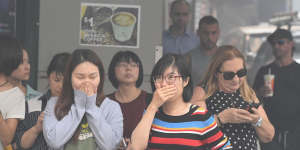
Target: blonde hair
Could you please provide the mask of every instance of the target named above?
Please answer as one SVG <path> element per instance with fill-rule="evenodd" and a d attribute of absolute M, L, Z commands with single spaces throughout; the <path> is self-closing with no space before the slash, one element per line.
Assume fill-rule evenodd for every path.
<path fill-rule="evenodd" d="M 235 58 L 240 58 L 243 60 L 243 64 L 244 68 L 246 68 L 245 59 L 243 55 L 238 49 L 233 46 L 229 45 L 225 45 L 220 47 L 219 47 L 216 53 L 213 57 L 210 64 L 207 72 L 206 73 L 202 82 L 205 86 L 206 90 L 206 96 L 203 98 L 205 99 L 209 97 L 218 90 L 218 80 L 216 75 L 219 70 L 225 61 L 231 60 Z M 243 97 L 245 101 L 252 103 L 253 102 L 257 102 L 258 100 L 255 93 L 253 89 L 249 86 L 245 76 L 245 80 L 243 80 L 240 89 L 241 96 Z"/>

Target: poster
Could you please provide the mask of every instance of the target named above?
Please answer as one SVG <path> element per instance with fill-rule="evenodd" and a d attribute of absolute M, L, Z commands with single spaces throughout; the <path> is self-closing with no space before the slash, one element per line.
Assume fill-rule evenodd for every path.
<path fill-rule="evenodd" d="M 139 48 L 139 40 L 140 18 L 140 6 L 134 5 L 118 5 L 112 4 L 90 3 L 81 3 L 80 30 L 80 45 L 95 46 L 120 47 Z"/>
<path fill-rule="evenodd" d="M 11 35 L 15 35 L 15 21 L 16 11 L 15 0 L 0 0 L 0 34 L 4 33 L 7 34 Z"/>

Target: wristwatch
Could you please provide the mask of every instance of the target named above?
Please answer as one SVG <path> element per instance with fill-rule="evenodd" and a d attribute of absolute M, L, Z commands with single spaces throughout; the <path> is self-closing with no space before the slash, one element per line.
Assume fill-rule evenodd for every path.
<path fill-rule="evenodd" d="M 254 124 L 254 126 L 259 127 L 261 127 L 263 119 L 261 118 L 263 117 L 259 117 L 258 121 Z"/>

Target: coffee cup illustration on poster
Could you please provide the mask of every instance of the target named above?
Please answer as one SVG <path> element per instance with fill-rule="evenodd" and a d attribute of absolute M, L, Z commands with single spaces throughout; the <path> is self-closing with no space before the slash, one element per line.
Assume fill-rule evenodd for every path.
<path fill-rule="evenodd" d="M 140 10 L 140 6 L 134 5 L 118 5 L 112 4 L 90 3 L 81 3 L 80 30 L 80 45 L 97 46 L 122 47 L 139 48 L 139 40 Z"/>

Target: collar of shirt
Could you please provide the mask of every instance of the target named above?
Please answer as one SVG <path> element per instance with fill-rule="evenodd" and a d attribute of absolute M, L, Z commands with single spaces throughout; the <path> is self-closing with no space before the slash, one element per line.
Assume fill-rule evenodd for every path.
<path fill-rule="evenodd" d="M 188 31 L 187 32 L 186 28 L 183 35 L 179 35 L 182 36 L 186 36 L 191 37 L 193 33 Z M 171 32 L 171 27 L 167 30 L 166 29 L 166 33 L 165 31 L 166 36 L 174 37 Z"/>
<path fill-rule="evenodd" d="M 26 92 L 25 99 L 26 101 L 41 95 L 41 93 L 33 89 L 30 85 L 26 84 Z"/>

